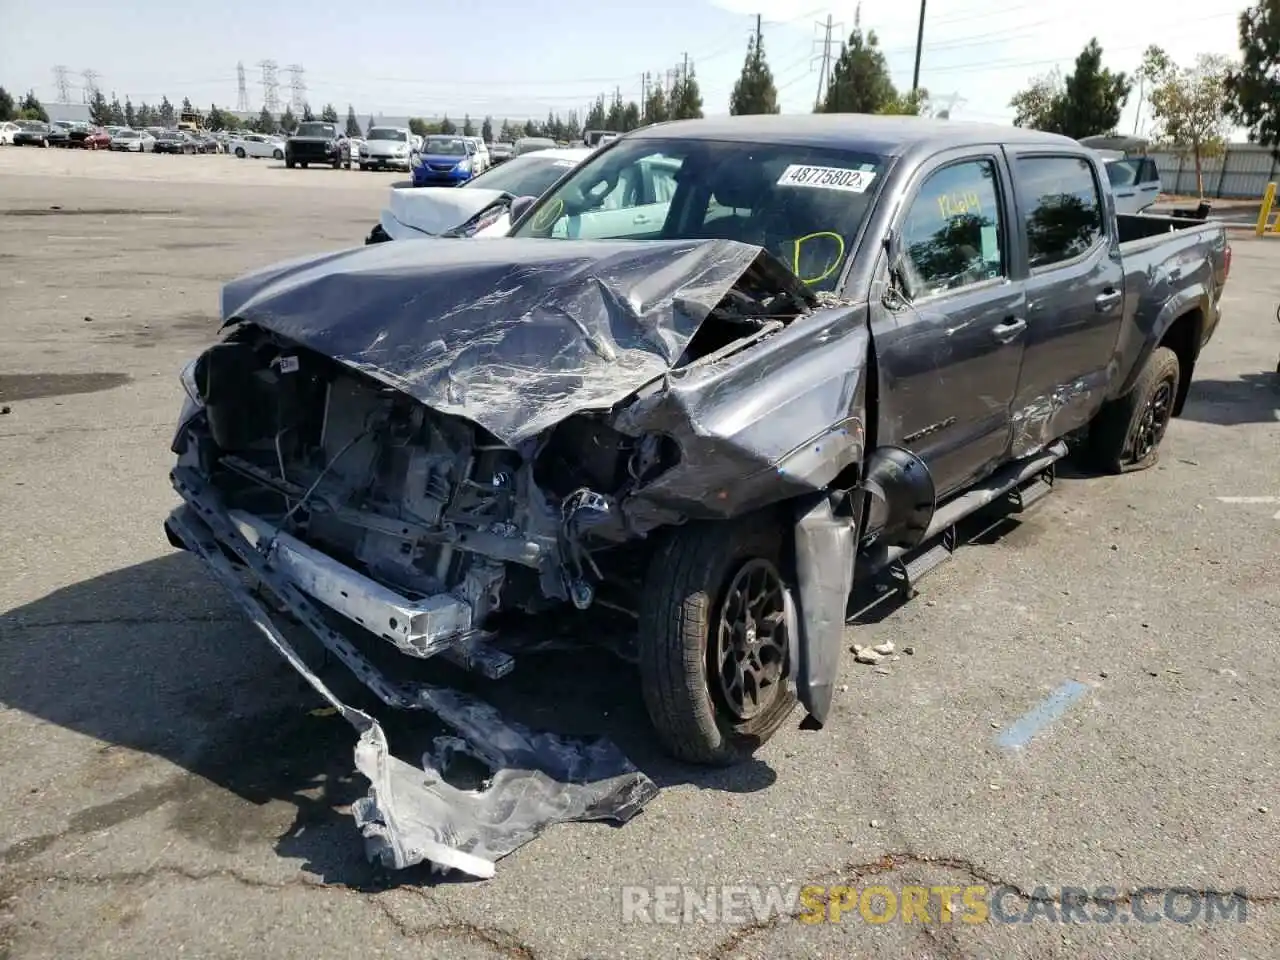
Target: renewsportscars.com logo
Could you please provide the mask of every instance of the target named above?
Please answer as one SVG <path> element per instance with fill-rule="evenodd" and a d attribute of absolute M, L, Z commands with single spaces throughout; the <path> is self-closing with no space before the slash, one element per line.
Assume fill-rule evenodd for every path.
<path fill-rule="evenodd" d="M 1227 892 L 1197 890 L 1189 887 L 1146 888 L 1125 892 L 1109 886 L 1094 887 L 1062 886 L 1055 891 L 1040 885 L 1027 895 L 1012 886 L 960 885 L 863 885 L 803 885 L 726 885 L 697 887 L 689 885 L 626 886 L 621 889 L 622 922 L 631 924 L 756 923 L 776 921 L 812 924 L 846 922 L 923 924 L 1046 923 L 1089 924 L 1246 922 L 1248 895 L 1243 889 Z"/>

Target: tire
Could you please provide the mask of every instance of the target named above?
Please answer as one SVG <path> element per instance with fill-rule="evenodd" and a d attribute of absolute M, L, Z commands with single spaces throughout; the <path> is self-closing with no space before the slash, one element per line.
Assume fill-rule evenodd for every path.
<path fill-rule="evenodd" d="M 280 150 L 276 150 L 272 152 L 273 159 L 280 160 L 284 159 L 284 153 Z"/>
<path fill-rule="evenodd" d="M 1180 379 L 1180 365 L 1177 355 L 1167 347 L 1158 347 L 1149 358 L 1136 383 L 1129 393 L 1106 404 L 1090 425 L 1088 444 L 1088 460 L 1096 469 L 1116 474 L 1148 469 L 1158 462 L 1159 446 L 1171 421 Z"/>
<path fill-rule="evenodd" d="M 350 161 L 345 161 L 342 165 L 344 170 L 349 170 L 353 167 Z"/>
<path fill-rule="evenodd" d="M 47 138 L 42 138 L 40 145 L 41 148 L 49 148 L 49 142 Z"/>
<path fill-rule="evenodd" d="M 642 692 L 649 715 L 662 746 L 680 761 L 725 767 L 743 759 L 777 732 L 796 704 L 783 676 L 786 665 L 787 625 L 781 614 L 781 590 L 789 589 L 780 527 L 764 514 L 740 520 L 689 524 L 675 529 L 652 557 L 645 582 L 639 627 Z M 777 582 L 777 611 L 766 619 L 773 627 L 764 635 L 778 642 L 755 647 L 763 635 L 750 626 L 744 635 L 755 649 L 756 663 L 767 663 L 773 678 L 753 711 L 737 709 L 712 663 L 720 663 L 719 643 L 729 590 L 748 570 Z"/>
<path fill-rule="evenodd" d="M 235 156 L 239 159 L 247 159 L 247 154 L 243 147 L 237 147 L 235 151 Z"/>
<path fill-rule="evenodd" d="M 332 164 L 332 169 L 336 170 L 341 169 L 341 161 L 334 161 Z"/>
<path fill-rule="evenodd" d="M 295 161 L 290 159 L 286 161 L 286 167 L 289 169 L 295 169 Z"/>
<path fill-rule="evenodd" d="M 300 165 L 302 169 L 307 169 L 308 167 L 308 163 L 306 162 L 300 162 Z"/>
<path fill-rule="evenodd" d="M 358 163 L 358 169 L 363 172 L 368 170 L 368 166 L 363 163 Z"/>

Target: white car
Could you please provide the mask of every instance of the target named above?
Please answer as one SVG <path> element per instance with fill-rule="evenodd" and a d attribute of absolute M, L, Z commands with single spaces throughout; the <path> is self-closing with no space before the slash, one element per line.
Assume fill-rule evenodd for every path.
<path fill-rule="evenodd" d="M 465 136 L 463 139 L 474 145 L 475 149 L 473 162 L 475 166 L 475 175 L 479 175 L 489 169 L 492 165 L 491 159 L 487 146 L 482 137 L 474 136 Z"/>
<path fill-rule="evenodd" d="M 284 160 L 284 144 L 272 136 L 263 134 L 248 133 L 232 139 L 227 143 L 227 151 L 240 159 L 253 158 L 264 158 L 280 160 Z"/>
<path fill-rule="evenodd" d="M 407 128 L 389 127 L 373 127 L 367 131 L 364 145 L 359 148 L 356 160 L 360 170 L 394 168 L 410 171 L 411 133 Z"/>
<path fill-rule="evenodd" d="M 130 129 L 124 129 L 111 136 L 109 150 L 116 152 L 154 152 L 155 138 L 149 132 Z"/>
<path fill-rule="evenodd" d="M 392 188 L 389 208 L 382 212 L 379 225 L 386 238 L 396 240 L 432 237 L 465 225 L 473 238 L 503 237 L 511 227 L 510 204 L 517 197 L 538 197 L 594 153 L 588 148 L 556 148 L 514 158 L 456 187 Z"/>
<path fill-rule="evenodd" d="M 1117 214 L 1136 214 L 1148 208 L 1157 201 L 1162 189 L 1161 179 L 1155 161 L 1150 157 L 1139 156 L 1127 158 L 1106 160 L 1106 169 L 1112 189 Z"/>
<path fill-rule="evenodd" d="M 0 145 L 12 145 L 13 141 L 14 135 L 20 128 L 16 122 L 10 121 L 6 121 L 0 124 Z"/>

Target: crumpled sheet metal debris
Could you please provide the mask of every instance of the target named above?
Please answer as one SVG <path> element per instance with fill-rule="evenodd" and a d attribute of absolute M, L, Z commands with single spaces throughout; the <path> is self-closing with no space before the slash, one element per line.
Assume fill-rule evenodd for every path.
<path fill-rule="evenodd" d="M 393 756 L 383 728 L 372 715 L 344 703 L 303 661 L 217 545 L 213 528 L 293 613 L 305 622 L 319 622 L 319 613 L 303 595 L 268 569 L 246 541 L 235 542 L 233 528 L 224 528 L 217 513 L 205 508 L 201 518 L 192 506 L 182 506 L 169 515 L 169 526 L 206 565 L 276 650 L 360 734 L 355 751 L 356 768 L 371 782 L 368 794 L 352 805 L 352 815 L 365 837 L 367 855 L 396 870 L 427 862 L 437 869 L 455 869 L 479 878 L 493 877 L 496 861 L 528 842 L 554 823 L 582 820 L 629 821 L 659 791 L 656 785 L 607 740 L 583 741 L 531 730 L 504 720 L 495 707 L 456 691 L 423 685 L 399 686 L 388 683 L 350 643 L 331 630 L 317 631 L 317 637 L 385 701 L 395 706 L 428 710 L 463 736 L 437 738 L 435 756 L 425 756 L 420 769 Z M 494 775 L 481 790 L 461 790 L 444 781 L 451 756 L 463 751 L 488 766 Z"/>
<path fill-rule="evenodd" d="M 673 367 L 705 319 L 762 253 L 761 248 L 725 240 L 651 241 L 557 241 L 497 238 L 478 244 L 437 239 L 373 245 L 276 266 L 232 281 L 223 289 L 223 321 L 252 323 L 356 369 L 440 412 L 470 419 L 512 447 L 538 434 L 578 410 L 606 410 Z"/>

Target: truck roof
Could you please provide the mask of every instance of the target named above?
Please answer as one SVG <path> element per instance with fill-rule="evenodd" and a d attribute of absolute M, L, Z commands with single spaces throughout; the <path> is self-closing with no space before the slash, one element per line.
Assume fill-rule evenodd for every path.
<path fill-rule="evenodd" d="M 1086 152 L 1080 143 L 1065 136 L 1010 126 L 916 117 L 857 114 L 782 114 L 778 115 L 748 115 L 672 121 L 641 128 L 628 136 L 635 138 L 683 138 L 751 142 L 766 141 L 804 146 L 851 149 L 895 157 L 917 149 L 930 148 L 934 151 L 980 143 L 1026 144 L 1070 149 L 1074 152 Z"/>

